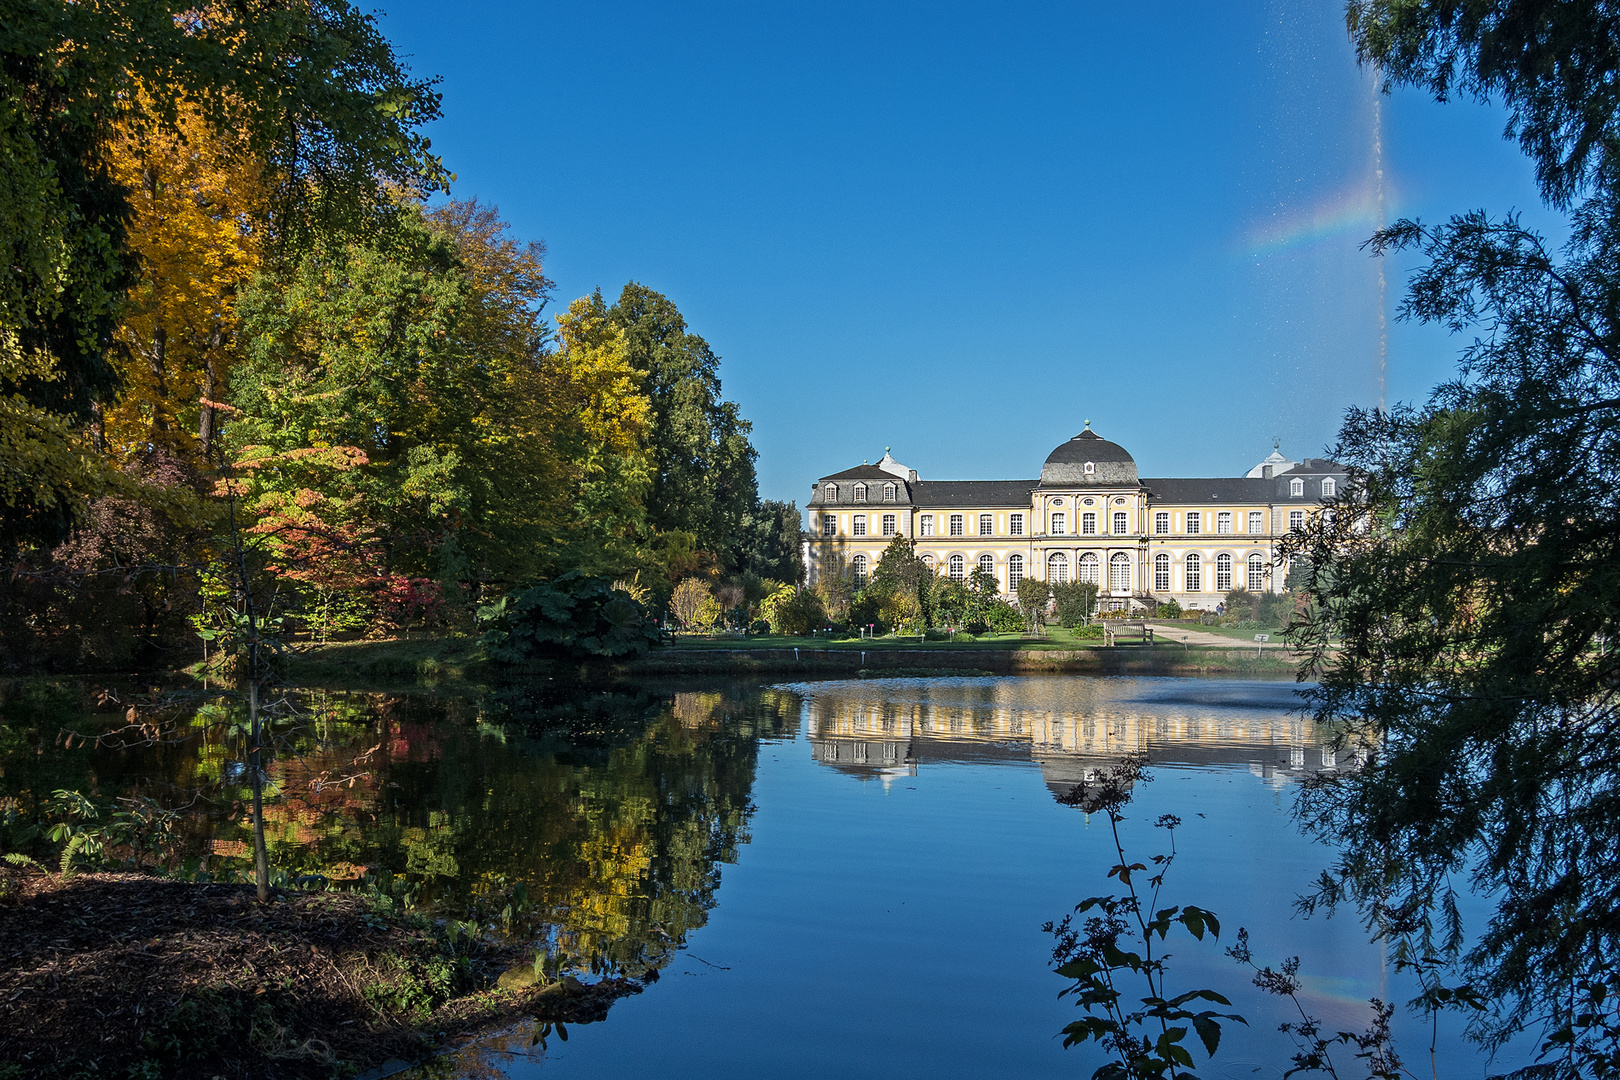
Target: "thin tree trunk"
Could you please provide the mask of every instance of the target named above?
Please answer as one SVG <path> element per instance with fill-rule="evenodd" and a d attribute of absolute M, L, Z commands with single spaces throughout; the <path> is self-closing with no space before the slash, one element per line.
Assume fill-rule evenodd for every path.
<path fill-rule="evenodd" d="M 92 402 L 92 442 L 94 450 L 98 453 L 104 453 L 106 449 L 105 422 L 104 411 L 101 402 Z"/>
<path fill-rule="evenodd" d="M 222 331 L 216 327 L 203 354 L 204 381 L 201 395 L 198 436 L 204 461 L 210 460 L 216 431 L 216 415 L 212 402 L 216 401 L 216 375 L 214 357 L 223 340 Z"/>
<path fill-rule="evenodd" d="M 167 334 L 166 329 L 160 326 L 155 330 L 152 350 L 149 356 L 149 362 L 155 381 L 155 394 L 152 406 L 152 427 L 154 432 L 166 431 L 168 426 L 164 411 L 167 396 L 166 379 L 166 354 Z"/>
<path fill-rule="evenodd" d="M 257 676 L 258 656 L 258 643 L 255 636 L 249 644 L 249 699 L 251 748 L 249 758 L 252 781 L 252 812 L 254 835 L 254 860 L 258 901 L 262 903 L 270 901 L 269 876 L 263 812 L 263 782 L 261 744 L 262 733 L 259 709 Z"/>

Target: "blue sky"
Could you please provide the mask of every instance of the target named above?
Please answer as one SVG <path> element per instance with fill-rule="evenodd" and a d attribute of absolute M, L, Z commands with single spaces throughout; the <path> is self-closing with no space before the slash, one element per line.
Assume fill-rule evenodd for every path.
<path fill-rule="evenodd" d="M 632 278 L 667 294 L 722 357 L 724 389 L 753 423 L 762 495 L 804 502 L 814 477 L 881 456 L 886 446 L 926 478 L 1035 477 L 1047 452 L 1086 422 L 1132 450 L 1144 475 L 1237 475 L 1268 453 L 1274 436 L 1293 457 L 1323 452 L 1348 405 L 1378 402 L 1380 341 L 1378 267 L 1359 247 L 1378 219 L 1376 135 L 1381 137 L 1385 215 L 1436 219 L 1479 206 L 1553 228 L 1498 109 L 1399 91 L 1375 105 L 1370 75 L 1356 67 L 1337 0 L 1234 4 L 599 4 L 393 2 L 379 22 L 417 73 L 443 76 L 444 115 L 430 134 L 457 179 L 455 194 L 496 203 L 519 236 L 546 241 L 558 308 L 599 286 L 610 298 Z M 1455 369 L 1459 339 L 1395 321 L 1409 262 L 1387 264 L 1387 400 L 1417 400 Z"/>

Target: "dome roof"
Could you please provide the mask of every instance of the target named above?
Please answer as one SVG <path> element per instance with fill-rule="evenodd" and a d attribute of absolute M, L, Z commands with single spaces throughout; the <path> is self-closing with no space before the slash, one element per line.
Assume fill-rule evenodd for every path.
<path fill-rule="evenodd" d="M 1102 438 L 1090 429 L 1088 420 L 1087 428 L 1073 438 L 1055 448 L 1047 458 L 1042 470 L 1041 481 L 1043 486 L 1107 485 L 1133 485 L 1139 482 L 1135 459 L 1120 445 Z"/>

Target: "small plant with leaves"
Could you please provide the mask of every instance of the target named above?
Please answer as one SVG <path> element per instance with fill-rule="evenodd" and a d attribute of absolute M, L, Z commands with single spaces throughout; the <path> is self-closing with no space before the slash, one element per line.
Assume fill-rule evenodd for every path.
<path fill-rule="evenodd" d="M 1074 995 L 1087 1015 L 1063 1028 L 1065 1048 L 1093 1041 L 1108 1053 L 1110 1060 L 1093 1073 L 1093 1080 L 1195 1080 L 1194 1061 L 1187 1037 L 1194 1032 L 1211 1058 L 1219 1046 L 1223 1021 L 1246 1022 L 1240 1015 L 1198 1007 L 1204 1003 L 1230 1007 L 1230 1000 L 1214 990 L 1198 989 L 1172 995 L 1168 987 L 1168 953 L 1161 950 L 1169 934 L 1178 925 L 1197 940 L 1219 937 L 1219 921 L 1213 913 L 1191 905 L 1159 907 L 1165 878 L 1175 858 L 1174 831 L 1181 819 L 1164 814 L 1154 823 L 1171 837 L 1170 852 L 1152 856 L 1153 869 L 1127 858 L 1119 828 L 1134 785 L 1151 779 L 1145 774 L 1146 755 L 1130 755 L 1117 767 L 1100 771 L 1096 779 L 1077 786 L 1059 801 L 1108 816 L 1117 859 L 1107 876 L 1118 879 L 1125 893 L 1085 898 L 1072 914 L 1043 928 L 1057 939 L 1052 953 L 1056 973 L 1074 982 L 1060 996 Z M 1074 915 L 1084 916 L 1077 927 Z"/>

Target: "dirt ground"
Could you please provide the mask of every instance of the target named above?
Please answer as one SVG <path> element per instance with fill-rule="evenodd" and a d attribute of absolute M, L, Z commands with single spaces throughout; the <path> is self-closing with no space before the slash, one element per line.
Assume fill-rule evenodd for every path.
<path fill-rule="evenodd" d="M 629 979 L 497 989 L 497 979 L 527 953 L 523 947 L 475 939 L 454 941 L 427 920 L 391 914 L 359 894 L 288 892 L 261 906 L 248 886 L 189 883 L 136 874 L 21 875 L 7 869 L 9 901 L 0 907 L 0 1080 L 76 1080 L 80 1077 L 274 1080 L 351 1074 L 390 1060 L 420 1060 L 496 1026 L 601 1020 L 614 999 L 641 989 Z"/>

